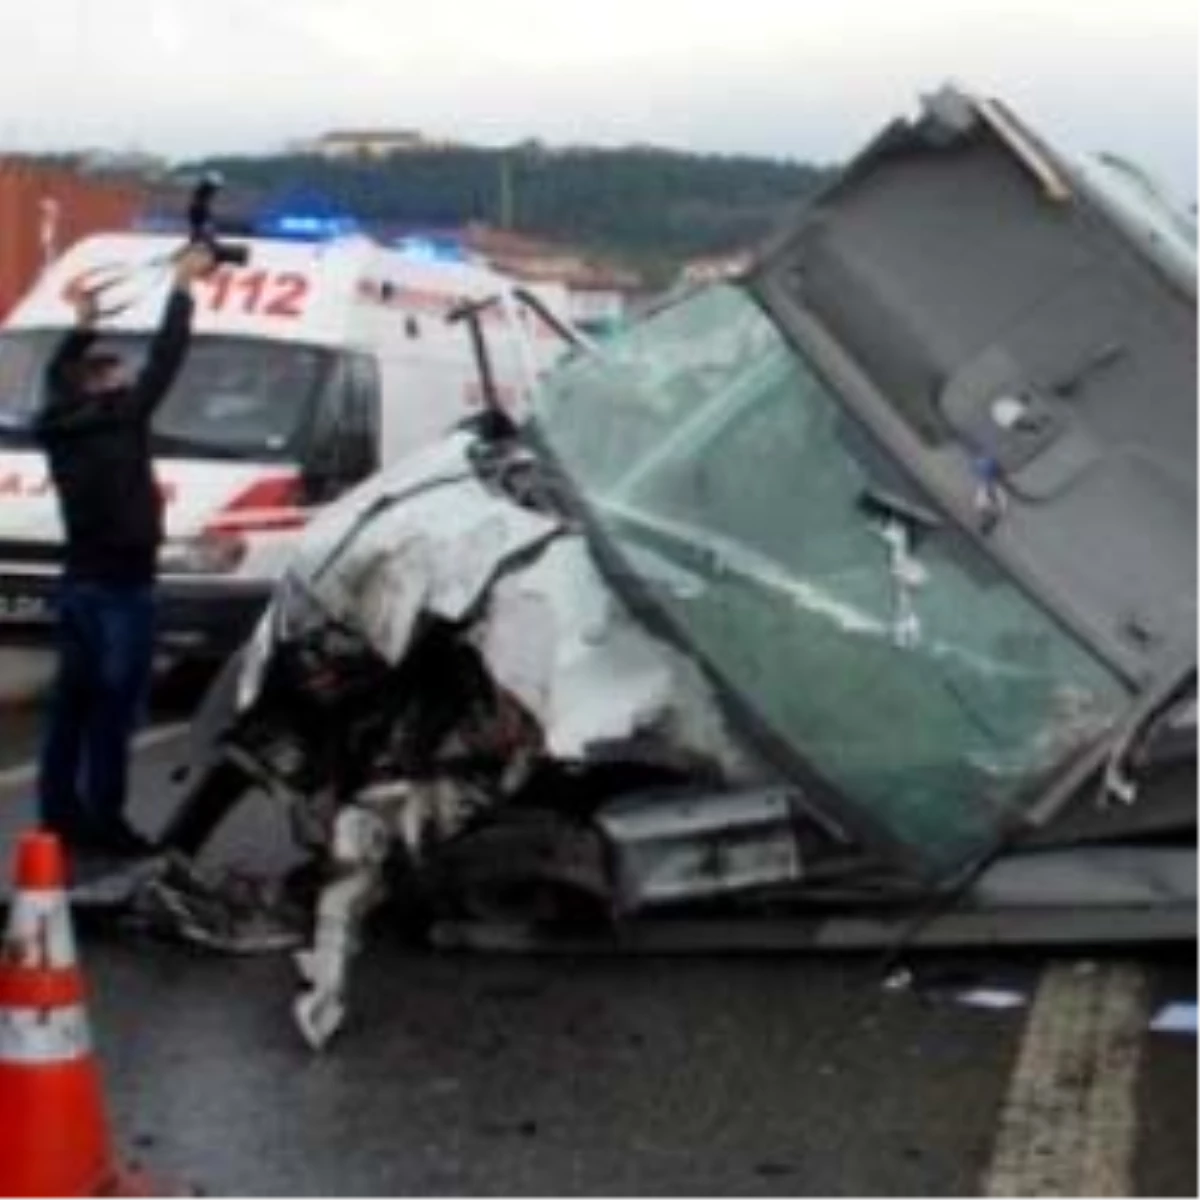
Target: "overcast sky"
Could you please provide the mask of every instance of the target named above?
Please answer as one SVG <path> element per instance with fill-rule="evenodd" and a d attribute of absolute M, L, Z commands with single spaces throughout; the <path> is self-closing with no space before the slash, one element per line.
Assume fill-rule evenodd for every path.
<path fill-rule="evenodd" d="M 640 143 L 831 161 L 847 156 L 889 116 L 911 110 L 917 95 L 950 77 L 1005 98 L 1022 115 L 1072 150 L 1108 149 L 1138 159 L 1189 201 L 1197 194 L 1197 3 L 1193 0 L 630 0 L 0 0 L 0 148 L 29 150 L 97 145 L 147 148 L 178 158 L 205 152 L 263 150 L 337 126 L 415 127 L 432 135 L 494 143 L 535 136 L 550 142 Z"/>

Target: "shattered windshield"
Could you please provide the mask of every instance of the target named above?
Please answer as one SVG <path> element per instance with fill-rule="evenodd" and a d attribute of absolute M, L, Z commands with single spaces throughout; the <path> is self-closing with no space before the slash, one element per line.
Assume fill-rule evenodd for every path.
<path fill-rule="evenodd" d="M 597 356 L 577 360 L 551 377 L 538 404 L 537 429 L 578 488 L 599 526 L 649 598 L 712 670 L 798 758 L 804 760 L 874 826 L 938 869 L 948 869 L 991 844 L 1048 776 L 1110 726 L 1128 698 L 1115 676 L 976 552 L 966 538 L 936 519 L 744 290 L 722 285 L 707 289 L 626 333 Z"/>
<path fill-rule="evenodd" d="M 308 425 L 317 392 L 328 376 L 333 355 L 328 350 L 257 340 L 210 336 L 194 338 L 181 372 L 153 419 L 154 450 L 157 455 L 271 460 L 294 455 Z M 61 330 L 13 331 L 0 334 L 0 441 L 29 443 L 31 419 L 41 405 L 46 364 L 64 335 Z M 104 334 L 102 346 L 115 352 L 135 371 L 141 368 L 149 345 L 149 336 L 138 334 Z"/>

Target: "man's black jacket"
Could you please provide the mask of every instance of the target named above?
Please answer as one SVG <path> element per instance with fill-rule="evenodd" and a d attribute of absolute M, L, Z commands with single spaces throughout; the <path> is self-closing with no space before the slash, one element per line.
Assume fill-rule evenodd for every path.
<path fill-rule="evenodd" d="M 81 364 L 97 335 L 81 328 L 67 335 L 47 367 L 46 404 L 36 423 L 36 433 L 48 456 L 51 476 L 57 490 L 66 533 L 66 570 L 71 577 L 104 583 L 138 585 L 153 582 L 162 530 L 161 503 L 153 476 L 149 426 L 155 409 L 169 390 L 183 362 L 190 338 L 192 300 L 185 292 L 172 291 L 162 323 L 151 344 L 144 368 L 130 387 L 90 394 L 81 387 Z"/>

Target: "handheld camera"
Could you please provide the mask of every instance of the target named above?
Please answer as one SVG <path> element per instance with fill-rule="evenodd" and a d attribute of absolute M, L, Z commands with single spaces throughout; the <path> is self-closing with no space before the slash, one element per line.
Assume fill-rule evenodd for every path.
<path fill-rule="evenodd" d="M 244 266 L 250 261 L 249 247 L 220 241 L 217 237 L 212 211 L 213 202 L 222 184 L 221 177 L 213 172 L 204 176 L 193 190 L 187 213 L 191 243 L 204 245 L 210 250 L 217 264 L 224 265 Z"/>

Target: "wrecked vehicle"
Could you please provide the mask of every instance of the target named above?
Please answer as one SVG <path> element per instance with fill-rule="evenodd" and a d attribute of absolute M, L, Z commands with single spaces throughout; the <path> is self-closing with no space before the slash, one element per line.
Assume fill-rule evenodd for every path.
<path fill-rule="evenodd" d="M 294 1010 L 306 1039 L 320 1046 L 343 1022 L 348 965 L 366 913 L 386 895 L 444 944 L 531 947 L 559 940 L 657 949 L 1188 938 L 1195 936 L 1196 248 L 1189 226 L 1123 165 L 1077 169 L 999 104 L 946 88 L 888 128 L 800 213 L 743 280 L 707 287 L 661 309 L 600 348 L 577 354 L 542 383 L 532 419 L 515 430 L 496 412 L 368 482 L 316 518 L 255 637 L 214 688 L 196 725 L 188 792 L 165 835 L 174 850 L 198 856 L 228 811 L 258 790 L 283 800 L 311 863 L 311 945 L 296 957 L 305 983 Z"/>

